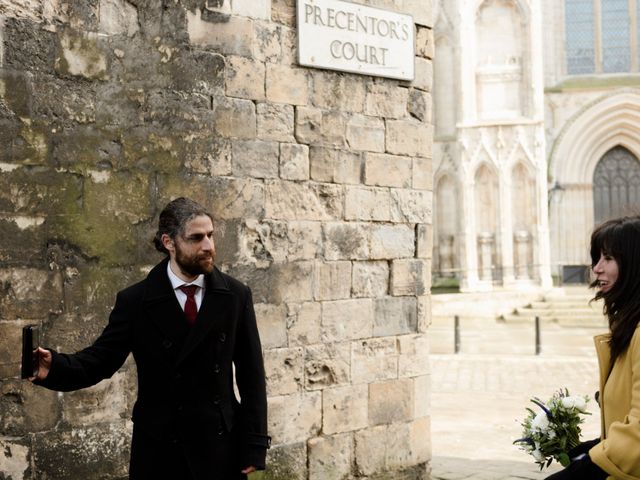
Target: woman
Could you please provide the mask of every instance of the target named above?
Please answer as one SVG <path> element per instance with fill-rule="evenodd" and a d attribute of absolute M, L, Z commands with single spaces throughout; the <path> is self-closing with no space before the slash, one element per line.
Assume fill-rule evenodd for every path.
<path fill-rule="evenodd" d="M 638 326 L 640 319 L 640 215 L 610 220 L 596 228 L 591 237 L 591 251 L 592 267 L 595 279 L 591 286 L 598 289 L 594 299 L 603 299 L 605 313 L 609 322 L 609 333 L 595 337 L 600 369 L 601 438 L 580 445 L 570 452 L 572 463 L 565 469 L 547 478 L 547 480 L 640 480 L 640 330 Z"/>

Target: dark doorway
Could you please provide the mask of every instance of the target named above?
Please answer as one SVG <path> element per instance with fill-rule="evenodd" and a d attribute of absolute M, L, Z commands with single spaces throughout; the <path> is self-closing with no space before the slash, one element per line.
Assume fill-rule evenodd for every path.
<path fill-rule="evenodd" d="M 616 146 L 607 152 L 598 163 L 595 170 L 593 183 L 594 187 L 594 217 L 596 225 L 608 219 L 634 213 L 640 213 L 640 162 L 629 150 L 621 146 Z"/>

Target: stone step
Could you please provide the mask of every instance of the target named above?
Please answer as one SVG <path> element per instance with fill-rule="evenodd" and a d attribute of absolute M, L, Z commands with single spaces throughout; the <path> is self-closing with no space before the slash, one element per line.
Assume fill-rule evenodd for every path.
<path fill-rule="evenodd" d="M 559 315 L 553 316 L 539 316 L 541 324 L 550 324 L 562 326 L 607 326 L 607 319 L 602 315 L 575 316 Z M 504 315 L 498 320 L 511 324 L 533 324 L 535 321 L 535 315 L 527 315 L 510 314 Z"/>
<path fill-rule="evenodd" d="M 550 307 L 552 308 L 528 308 L 516 309 L 511 313 L 516 315 L 548 317 L 564 316 L 569 317 L 591 316 L 596 317 L 603 317 L 602 311 L 595 310 L 588 308 L 583 308 L 565 309 Z"/>

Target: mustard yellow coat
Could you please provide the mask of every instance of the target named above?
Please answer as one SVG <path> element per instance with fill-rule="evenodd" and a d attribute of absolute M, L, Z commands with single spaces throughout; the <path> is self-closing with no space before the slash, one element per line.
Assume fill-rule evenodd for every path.
<path fill-rule="evenodd" d="M 594 337 L 599 363 L 600 375 L 601 441 L 588 452 L 592 461 L 609 474 L 608 480 L 640 480 L 640 327 L 636 329 L 627 351 L 617 359 L 612 371 L 608 374 L 610 355 L 610 349 L 608 344 L 609 334 Z"/>

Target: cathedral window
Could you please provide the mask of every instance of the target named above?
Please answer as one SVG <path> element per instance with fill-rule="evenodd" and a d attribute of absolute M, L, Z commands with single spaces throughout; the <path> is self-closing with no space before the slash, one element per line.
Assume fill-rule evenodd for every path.
<path fill-rule="evenodd" d="M 638 72 L 637 27 L 637 2 L 633 0 L 565 0 L 565 29 L 566 67 L 568 75 Z"/>

